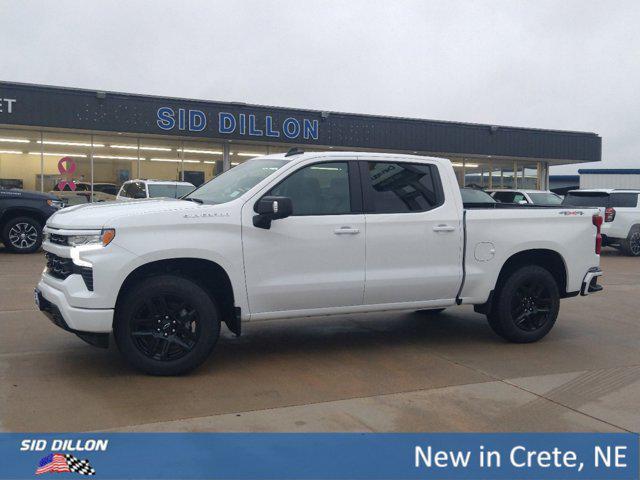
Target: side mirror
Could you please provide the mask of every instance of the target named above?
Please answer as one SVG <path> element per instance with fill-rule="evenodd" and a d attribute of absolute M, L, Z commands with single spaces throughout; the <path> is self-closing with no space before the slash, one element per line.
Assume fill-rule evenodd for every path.
<path fill-rule="evenodd" d="M 255 227 L 266 229 L 270 228 L 272 220 L 285 218 L 293 214 L 293 210 L 291 198 L 278 196 L 266 196 L 258 200 L 254 206 L 254 211 L 258 214 L 253 217 L 253 223 Z"/>
<path fill-rule="evenodd" d="M 528 204 L 527 200 L 521 200 L 517 202 L 519 203 L 517 204 L 524 205 Z"/>
<path fill-rule="evenodd" d="M 136 192 L 133 197 L 135 199 L 145 199 L 146 197 L 145 193 L 143 192 Z"/>

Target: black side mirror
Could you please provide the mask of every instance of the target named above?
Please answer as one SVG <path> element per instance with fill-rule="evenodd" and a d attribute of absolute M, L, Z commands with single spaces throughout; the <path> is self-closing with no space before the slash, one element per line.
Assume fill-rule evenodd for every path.
<path fill-rule="evenodd" d="M 134 199 L 145 199 L 146 197 L 145 193 L 143 192 L 135 192 L 133 196 Z"/>
<path fill-rule="evenodd" d="M 293 210 L 291 198 L 278 196 L 264 196 L 254 205 L 254 210 L 258 215 L 253 216 L 253 223 L 255 227 L 269 229 L 273 220 L 285 218 L 293 214 Z"/>

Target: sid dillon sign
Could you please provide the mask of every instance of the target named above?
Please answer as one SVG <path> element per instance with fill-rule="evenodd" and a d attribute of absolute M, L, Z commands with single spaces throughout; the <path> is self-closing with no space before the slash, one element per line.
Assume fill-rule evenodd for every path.
<path fill-rule="evenodd" d="M 157 126 L 161 129 L 167 131 L 176 129 L 181 131 L 200 132 L 212 127 L 218 134 L 225 135 L 271 138 L 318 140 L 319 134 L 319 123 L 317 119 L 299 118 L 291 116 L 284 118 L 271 114 L 262 114 L 219 112 L 213 116 L 213 123 L 207 114 L 201 110 L 180 108 L 176 109 L 164 106 L 157 109 Z"/>

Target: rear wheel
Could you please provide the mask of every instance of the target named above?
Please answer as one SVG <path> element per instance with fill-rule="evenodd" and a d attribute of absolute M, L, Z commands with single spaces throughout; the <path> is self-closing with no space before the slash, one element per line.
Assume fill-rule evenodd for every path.
<path fill-rule="evenodd" d="M 534 342 L 542 338 L 551 330 L 557 318 L 560 303 L 558 286 L 550 272 L 543 268 L 532 265 L 519 268 L 511 273 L 503 282 L 498 291 L 491 310 L 487 317 L 490 325 L 494 332 L 507 340 L 518 343 Z"/>
<path fill-rule="evenodd" d="M 114 336 L 119 349 L 129 363 L 138 369 L 153 375 L 177 375 L 190 371 L 204 362 L 216 344 L 220 331 L 220 319 L 216 303 L 201 286 L 189 279 L 170 275 L 163 275 L 145 279 L 131 289 L 120 303 L 114 324 Z"/>
<path fill-rule="evenodd" d="M 36 251 L 40 248 L 42 241 L 42 225 L 35 219 L 31 217 L 18 217 L 7 221 L 2 231 L 2 239 L 4 244 L 11 252 L 18 253 L 32 253 Z"/>
<path fill-rule="evenodd" d="M 627 239 L 621 241 L 621 249 L 623 253 L 629 256 L 640 256 L 640 227 L 634 226 L 629 233 Z"/>

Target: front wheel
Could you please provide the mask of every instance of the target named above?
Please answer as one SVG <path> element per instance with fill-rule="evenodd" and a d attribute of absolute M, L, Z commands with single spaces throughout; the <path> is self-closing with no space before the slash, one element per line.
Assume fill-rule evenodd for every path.
<path fill-rule="evenodd" d="M 488 317 L 489 323 L 495 333 L 512 342 L 521 343 L 527 343 L 536 341 L 544 337 L 551 329 L 555 323 L 559 310 L 560 299 L 558 286 L 554 278 L 548 270 L 534 265 L 528 265 L 520 268 L 511 273 L 503 282 L 497 293 L 494 303 Z"/>
<path fill-rule="evenodd" d="M 31 217 L 18 217 L 7 221 L 2 231 L 2 239 L 7 249 L 14 253 L 32 253 L 36 251 L 40 248 L 42 241 L 42 225 L 35 219 Z"/>
<path fill-rule="evenodd" d="M 200 285 L 189 279 L 172 275 L 163 275 L 144 279 L 128 291 L 125 297 L 119 303 L 114 323 L 114 334 L 117 346 L 129 363 L 139 370 L 154 375 L 178 375 L 194 369 L 206 360 L 216 343 L 220 332 L 220 318 L 216 303 Z"/>

